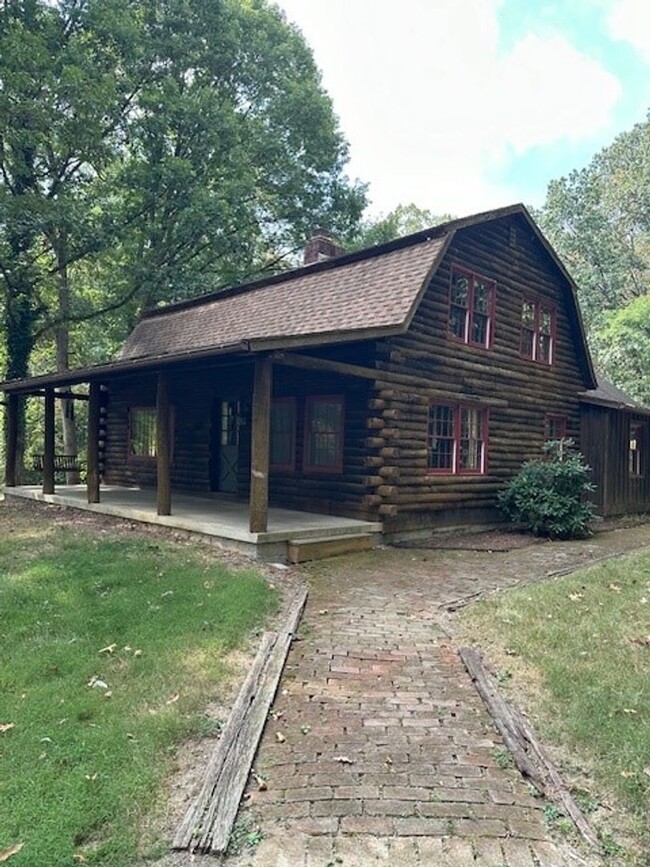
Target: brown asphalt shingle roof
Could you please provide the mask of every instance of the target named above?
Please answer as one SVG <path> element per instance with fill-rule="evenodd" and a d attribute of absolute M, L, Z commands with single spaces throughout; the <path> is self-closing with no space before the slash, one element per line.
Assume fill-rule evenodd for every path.
<path fill-rule="evenodd" d="M 644 409 L 639 403 L 622 390 L 598 373 L 597 376 L 598 388 L 584 391 L 582 398 L 587 402 L 603 403 L 609 405 L 619 407 L 626 407 L 632 409 Z"/>
<path fill-rule="evenodd" d="M 129 336 L 120 355 L 121 360 L 180 353 L 186 351 L 233 346 L 244 341 L 254 342 L 279 338 L 296 338 L 381 330 L 398 330 L 404 326 L 447 241 L 447 233 L 437 237 L 424 239 L 419 243 L 369 258 L 357 259 L 326 270 L 301 269 L 271 283 L 232 294 L 213 297 L 200 303 L 157 311 L 143 319 Z"/>

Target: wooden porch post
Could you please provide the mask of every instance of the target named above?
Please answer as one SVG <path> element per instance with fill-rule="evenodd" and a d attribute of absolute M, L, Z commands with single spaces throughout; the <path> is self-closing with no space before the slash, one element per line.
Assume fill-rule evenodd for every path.
<path fill-rule="evenodd" d="M 11 393 L 7 395 L 7 431 L 5 477 L 5 487 L 15 487 L 17 479 L 17 468 L 16 464 L 17 454 L 18 430 L 18 412 L 19 398 L 17 394 Z"/>
<path fill-rule="evenodd" d="M 89 504 L 100 502 L 99 444 L 100 391 L 101 387 L 98 382 L 90 382 L 88 410 L 87 453 L 87 500 Z"/>
<path fill-rule="evenodd" d="M 171 447 L 170 438 L 170 412 L 168 382 L 166 375 L 162 373 L 158 374 L 156 409 L 156 436 L 157 480 L 157 515 L 171 515 L 170 458 Z"/>
<path fill-rule="evenodd" d="M 44 402 L 44 447 L 43 470 L 43 494 L 53 494 L 55 491 L 54 468 L 55 464 L 55 406 L 54 389 L 50 387 L 45 389 Z"/>
<path fill-rule="evenodd" d="M 250 532 L 255 533 L 267 531 L 268 515 L 270 421 L 272 381 L 272 362 L 268 355 L 257 359 L 255 363 L 252 412 L 251 469 L 250 494 Z"/>

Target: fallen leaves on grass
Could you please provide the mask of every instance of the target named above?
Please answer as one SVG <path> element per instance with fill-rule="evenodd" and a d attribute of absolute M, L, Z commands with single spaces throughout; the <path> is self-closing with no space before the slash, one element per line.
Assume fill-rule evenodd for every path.
<path fill-rule="evenodd" d="M 276 732 L 275 738 L 278 743 L 284 743 L 286 740 L 285 736 L 280 732 Z"/>
<path fill-rule="evenodd" d="M 117 644 L 116 643 L 112 643 L 102 648 L 97 652 L 100 654 L 112 654 L 115 650 L 117 646 Z"/>
<path fill-rule="evenodd" d="M 15 728 L 15 723 L 11 722 L 12 723 L 8 723 L 0 724 L 0 733 L 5 733 Z"/>
<path fill-rule="evenodd" d="M 267 791 L 268 787 L 267 781 L 259 775 L 255 774 L 254 777 L 257 787 L 258 791 Z"/>
<path fill-rule="evenodd" d="M 1 851 L 0 852 L 0 862 L 5 862 L 9 860 L 12 856 L 20 852 L 25 844 L 21 843 L 17 843 Z"/>
<path fill-rule="evenodd" d="M 177 693 L 173 695 L 166 701 L 167 706 L 176 703 L 179 699 L 181 694 Z"/>

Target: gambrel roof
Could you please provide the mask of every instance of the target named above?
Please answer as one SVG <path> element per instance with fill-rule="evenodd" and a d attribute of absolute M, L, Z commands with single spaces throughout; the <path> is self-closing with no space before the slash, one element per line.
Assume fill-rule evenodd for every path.
<path fill-rule="evenodd" d="M 135 327 L 116 361 L 75 371 L 1 384 L 8 391 L 98 379 L 107 374 L 157 368 L 170 363 L 220 355 L 375 339 L 405 332 L 429 283 L 454 236 L 461 230 L 516 216 L 526 222 L 556 268 L 566 290 L 567 308 L 586 388 L 597 386 L 572 279 L 524 206 L 519 204 L 449 222 L 387 243 L 320 262 L 192 300 L 170 305 L 147 313 Z"/>
<path fill-rule="evenodd" d="M 256 341 L 311 338 L 324 343 L 364 336 L 368 332 L 375 334 L 390 333 L 404 324 L 447 245 L 448 232 L 432 237 L 428 235 L 412 245 L 390 250 L 381 255 L 367 257 L 347 256 L 301 268 L 262 282 L 228 291 L 203 299 L 154 311 L 142 319 L 127 340 L 120 357 L 129 358 L 184 352 L 189 348 L 218 348 Z"/>

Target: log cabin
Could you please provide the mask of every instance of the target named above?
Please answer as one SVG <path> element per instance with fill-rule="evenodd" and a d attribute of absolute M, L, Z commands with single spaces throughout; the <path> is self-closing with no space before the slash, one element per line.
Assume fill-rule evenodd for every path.
<path fill-rule="evenodd" d="M 345 255 L 324 235 L 311 239 L 303 267 L 213 294 L 153 310 L 142 317 L 114 361 L 81 369 L 0 384 L 8 396 L 7 493 L 21 494 L 16 482 L 16 407 L 19 394 L 44 397 L 45 413 L 42 496 L 55 503 L 54 403 L 57 395 L 85 382 L 88 411 L 87 505 L 100 510 L 110 490 L 152 491 L 157 516 L 171 516 L 179 496 L 202 498 L 211 504 L 204 526 L 235 502 L 246 504 L 248 543 L 262 545 L 274 509 L 350 521 L 341 536 L 393 540 L 454 527 L 487 527 L 500 519 L 495 497 L 526 459 L 539 455 L 544 440 L 568 436 L 581 444 L 593 468 L 596 504 L 603 514 L 647 510 L 650 504 L 647 412 L 612 387 L 598 383 L 588 349 L 573 280 L 524 206 L 519 204 L 446 223 L 388 243 Z M 302 557 L 293 534 L 308 548 L 309 534 L 293 527 L 281 541 L 295 557 Z M 340 531 L 328 530 L 343 551 Z M 269 555 L 283 554 L 276 543 Z"/>

